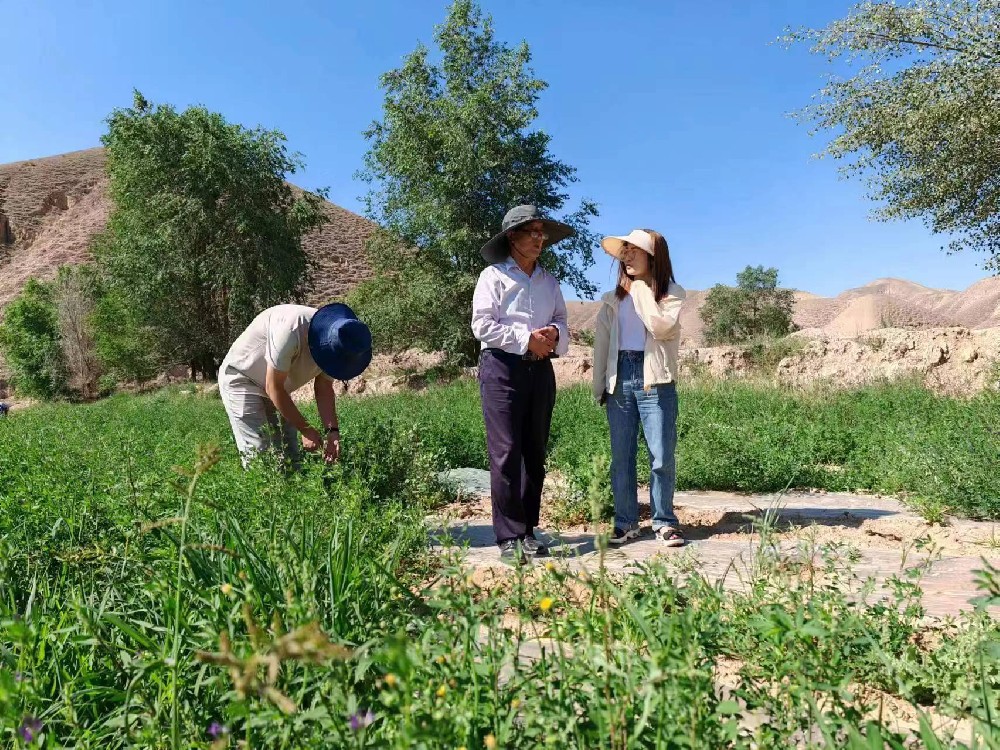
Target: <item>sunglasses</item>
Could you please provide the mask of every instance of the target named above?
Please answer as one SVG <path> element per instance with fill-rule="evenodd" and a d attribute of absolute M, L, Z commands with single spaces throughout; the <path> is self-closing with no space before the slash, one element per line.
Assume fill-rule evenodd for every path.
<path fill-rule="evenodd" d="M 548 239 L 549 235 L 543 231 L 537 230 L 518 230 L 519 234 L 528 236 L 535 240 L 540 240 L 544 241 Z"/>

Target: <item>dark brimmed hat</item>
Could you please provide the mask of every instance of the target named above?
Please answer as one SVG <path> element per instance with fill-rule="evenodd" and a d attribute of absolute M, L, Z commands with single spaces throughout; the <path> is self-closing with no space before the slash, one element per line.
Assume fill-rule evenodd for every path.
<path fill-rule="evenodd" d="M 534 205 L 520 205 L 508 211 L 503 220 L 501 232 L 489 240 L 481 249 L 482 257 L 490 264 L 501 262 L 510 256 L 509 242 L 506 233 L 530 222 L 539 221 L 543 223 L 545 231 L 548 237 L 542 247 L 547 247 L 574 235 L 575 231 L 571 226 L 555 220 L 544 217 Z"/>
<path fill-rule="evenodd" d="M 359 376 L 369 365 L 372 359 L 372 338 L 368 326 L 359 320 L 350 307 L 341 303 L 332 303 L 319 308 L 311 319 L 308 334 L 308 345 L 313 359 L 323 372 L 335 380 L 347 381 Z"/>

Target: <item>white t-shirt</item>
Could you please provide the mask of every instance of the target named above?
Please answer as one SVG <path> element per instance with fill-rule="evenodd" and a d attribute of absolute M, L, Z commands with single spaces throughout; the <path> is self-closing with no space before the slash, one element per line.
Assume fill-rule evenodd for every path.
<path fill-rule="evenodd" d="M 631 295 L 627 295 L 620 301 L 618 314 L 619 330 L 619 351 L 645 351 L 646 329 L 635 309 Z"/>
<path fill-rule="evenodd" d="M 323 373 L 313 360 L 308 344 L 309 325 L 317 309 L 307 306 L 287 304 L 269 308 L 260 313 L 234 342 L 225 359 L 223 369 L 227 365 L 233 367 L 262 388 L 265 387 L 267 365 L 288 374 L 285 384 L 286 391 L 291 392 L 310 382 Z"/>

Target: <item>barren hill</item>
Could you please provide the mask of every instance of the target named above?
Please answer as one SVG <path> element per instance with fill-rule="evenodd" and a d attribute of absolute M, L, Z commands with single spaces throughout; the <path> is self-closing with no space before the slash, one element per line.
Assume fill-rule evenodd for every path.
<path fill-rule="evenodd" d="M 891 328 L 918 330 L 956 326 L 972 329 L 982 329 L 1000 326 L 1000 277 L 991 277 L 979 281 L 963 291 L 932 289 L 910 281 L 890 278 L 878 279 L 864 286 L 848 290 L 835 297 L 823 297 L 800 291 L 795 292 L 794 320 L 801 329 L 832 337 L 851 337 L 874 329 Z M 699 313 L 707 292 L 689 290 L 681 315 L 682 346 L 702 346 L 702 324 Z M 571 329 L 592 331 L 600 302 L 573 302 L 568 304 Z"/>
<path fill-rule="evenodd" d="M 105 226 L 111 208 L 105 171 L 106 156 L 102 147 L 56 156 L 0 165 L 0 309 L 18 293 L 28 278 L 52 278 L 60 265 L 85 262 L 89 257 L 89 244 Z M 328 202 L 325 207 L 330 220 L 325 226 L 307 236 L 303 244 L 319 268 L 314 286 L 307 295 L 306 302 L 321 303 L 341 296 L 370 274 L 362 246 L 375 227 L 367 219 Z"/>
<path fill-rule="evenodd" d="M 0 166 L 0 311 L 19 291 L 29 277 L 52 278 L 60 265 L 87 261 L 91 239 L 105 227 L 110 208 L 103 148 L 97 148 Z M 963 291 L 932 289 L 906 280 L 882 278 L 829 299 L 797 290 L 794 318 L 799 327 L 827 336 L 851 336 L 878 328 L 925 329 L 946 326 L 961 326 L 973 329 L 1000 326 L 1000 278 L 994 277 L 979 281 Z M 341 296 L 370 274 L 363 252 L 364 243 L 375 227 L 369 220 L 333 204 L 326 203 L 329 224 L 305 237 L 305 248 L 320 268 L 315 283 L 303 301 L 321 303 Z M 698 313 L 706 292 L 690 290 L 681 317 L 684 347 L 702 345 L 702 324 Z M 570 325 L 577 330 L 593 329 L 599 302 L 573 302 L 569 303 Z"/>

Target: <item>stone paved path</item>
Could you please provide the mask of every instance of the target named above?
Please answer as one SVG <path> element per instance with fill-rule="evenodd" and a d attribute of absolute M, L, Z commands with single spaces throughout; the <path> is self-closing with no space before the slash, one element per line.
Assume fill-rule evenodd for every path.
<path fill-rule="evenodd" d="M 609 549 L 604 558 L 609 571 L 634 572 L 640 563 L 660 555 L 680 561 L 730 589 L 744 586 L 761 545 L 757 533 L 731 533 L 733 520 L 768 512 L 803 529 L 800 533 L 779 535 L 780 554 L 795 555 L 801 539 L 808 537 L 810 525 L 825 530 L 824 540 L 836 539 L 841 527 L 846 545 L 861 536 L 858 530 L 863 527 L 869 535 L 889 538 L 882 546 L 859 546 L 853 568 L 862 580 L 870 575 L 877 581 L 875 595 L 886 595 L 886 580 L 916 566 L 926 566 L 920 581 L 928 614 L 939 616 L 955 615 L 974 606 L 970 600 L 976 597 L 975 571 L 983 568 L 983 558 L 1000 567 L 1000 523 L 955 521 L 947 528 L 948 545 L 922 544 L 915 540 L 937 534 L 898 500 L 840 494 L 787 493 L 781 496 L 748 496 L 716 492 L 678 492 L 675 503 L 679 515 L 714 517 L 730 531 L 714 535 L 712 524 L 688 527 L 690 543 L 682 549 L 665 549 L 648 533 L 629 544 Z M 462 546 L 466 564 L 476 567 L 501 567 L 488 516 L 480 512 L 480 516 L 457 521 L 438 517 L 439 546 Z M 560 531 L 550 529 L 545 533 L 559 559 L 573 569 L 593 569 L 600 563 L 595 534 L 580 530 Z M 467 497 L 483 493 L 483 477 L 464 469 L 459 481 L 468 488 Z"/>

